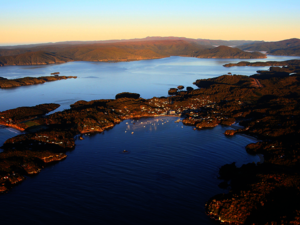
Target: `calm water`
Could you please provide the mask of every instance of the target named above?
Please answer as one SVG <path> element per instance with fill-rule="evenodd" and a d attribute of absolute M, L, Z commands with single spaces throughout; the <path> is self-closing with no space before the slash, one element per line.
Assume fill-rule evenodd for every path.
<path fill-rule="evenodd" d="M 23 106 L 32 106 L 44 103 L 57 103 L 62 105 L 59 110 L 69 108 L 69 105 L 79 100 L 109 99 L 114 98 L 117 93 L 126 91 L 139 93 L 144 98 L 148 98 L 166 96 L 169 88 L 180 85 L 196 87 L 192 84 L 198 79 L 202 79 L 219 76 L 231 72 L 232 74 L 253 75 L 257 70 L 268 69 L 268 67 L 238 67 L 226 68 L 221 65 L 228 63 L 241 61 L 238 59 L 200 59 L 188 57 L 171 57 L 157 60 L 148 60 L 129 62 L 110 63 L 100 62 L 72 62 L 58 65 L 36 66 L 10 66 L 0 67 L 0 76 L 8 78 L 17 78 L 29 76 L 48 76 L 53 72 L 59 72 L 63 75 L 70 76 L 78 76 L 78 79 L 72 79 L 45 83 L 45 84 L 21 87 L 13 89 L 0 89 L 0 111 Z M 276 60 L 278 61 L 292 59 L 296 57 L 271 56 L 266 59 L 260 59 L 260 61 Z M 258 61 L 254 59 L 248 61 Z"/>
<path fill-rule="evenodd" d="M 238 135 L 231 137 L 225 137 L 224 132 L 228 127 L 221 126 L 211 129 L 196 131 L 192 127 L 173 122 L 178 118 L 163 117 L 158 119 L 142 119 L 138 121 L 124 121 L 110 130 L 103 133 L 86 136 L 84 140 L 77 140 L 75 150 L 68 152 L 66 160 L 47 167 L 38 175 L 29 177 L 22 183 L 14 188 L 7 194 L 1 196 L 0 217 L 3 224 L 155 224 L 216 224 L 204 214 L 204 204 L 212 195 L 228 191 L 218 188 L 218 170 L 223 164 L 235 162 L 239 165 L 250 162 L 258 162 L 260 157 L 247 155 L 244 147 L 249 143 L 257 141 L 250 137 Z M 139 92 L 143 98 L 166 95 L 168 88 L 179 85 L 192 86 L 192 82 L 200 78 L 214 77 L 228 72 L 249 75 L 262 68 L 246 67 L 223 68 L 222 64 L 239 60 L 224 60 L 171 57 L 165 59 L 120 63 L 101 63 L 77 62 L 58 65 L 37 67 L 33 66 L 4 67 L 0 68 L 1 76 L 10 78 L 17 77 L 46 75 L 59 71 L 63 75 L 77 75 L 78 79 L 52 82 L 44 84 L 0 91 L 1 110 L 22 106 L 50 102 L 57 102 L 63 105 L 60 109 L 68 108 L 69 104 L 81 99 L 88 100 L 104 98 L 113 98 L 115 94 L 124 91 Z M 6 139 L 21 133 L 16 130 L 0 126 L 0 146 Z M 266 60 L 287 60 L 289 57 L 278 57 Z"/>
<path fill-rule="evenodd" d="M 68 158 L 43 170 L 40 174 L 29 178 L 6 194 L 1 196 L 1 209 L 0 214 L 2 221 L 8 221 L 12 224 L 152 224 L 214 224 L 204 213 L 204 203 L 215 194 L 227 191 L 218 188 L 218 168 L 225 163 L 238 162 L 238 165 L 259 160 L 258 157 L 247 155 L 243 146 L 256 140 L 243 136 L 225 137 L 224 133 L 227 127 L 219 126 L 213 129 L 198 131 L 194 131 L 192 127 L 173 122 L 176 118 L 163 117 L 158 119 L 142 119 L 134 124 L 129 121 L 124 121 L 111 130 L 91 136 L 86 136 L 83 141 L 78 140 L 75 150 L 68 153 Z M 124 148 L 129 153 L 123 153 Z"/>

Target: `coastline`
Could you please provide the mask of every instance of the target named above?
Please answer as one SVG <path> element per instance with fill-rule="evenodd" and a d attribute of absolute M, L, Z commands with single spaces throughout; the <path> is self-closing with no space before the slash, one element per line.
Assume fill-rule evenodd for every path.
<path fill-rule="evenodd" d="M 277 76 L 282 71 L 275 71 L 271 73 L 262 71 L 256 77 L 262 85 L 253 85 L 253 77 L 227 75 L 215 78 L 197 81 L 196 83 L 201 89 L 188 92 L 183 91 L 172 97 L 163 98 L 141 99 L 124 98 L 116 100 L 96 100 L 88 102 L 80 101 L 72 105 L 70 110 L 55 113 L 46 117 L 33 120 L 40 125 L 48 125 L 51 130 L 46 130 L 30 135 L 20 135 L 8 140 L 5 144 L 5 149 L 26 147 L 22 141 L 28 142 L 29 151 L 40 148 L 39 145 L 50 149 L 52 148 L 61 151 L 74 148 L 75 144 L 72 140 L 76 134 L 94 131 L 97 126 L 102 130 L 110 128 L 122 120 L 145 117 L 154 117 L 159 116 L 168 111 L 180 112 L 187 120 L 187 124 L 194 125 L 200 128 L 202 123 L 207 127 L 217 126 L 218 124 L 231 125 L 238 119 L 242 119 L 241 124 L 243 128 L 237 130 L 232 134 L 241 133 L 258 137 L 263 142 L 247 145 L 246 149 L 248 153 L 264 155 L 265 161 L 257 165 L 248 164 L 236 169 L 235 164 L 226 165 L 220 169 L 220 178 L 225 180 L 227 184 L 230 180 L 231 190 L 229 194 L 215 196 L 210 199 L 205 207 L 207 213 L 222 222 L 240 224 L 246 221 L 252 210 L 256 210 L 258 204 L 261 208 L 269 201 L 276 201 L 269 196 L 271 190 L 283 188 L 295 188 L 285 181 L 292 178 L 296 183 L 300 182 L 299 175 L 285 171 L 280 167 L 297 168 L 300 159 L 297 153 L 297 143 L 291 142 L 295 136 L 299 121 L 297 115 L 297 103 L 298 99 L 296 95 L 289 97 L 292 92 L 299 92 L 299 88 L 297 76 Z M 264 98 L 271 93 L 275 96 L 272 98 Z M 47 140 L 51 141 L 55 145 L 47 145 Z M 259 190 L 263 193 L 260 195 L 254 194 Z M 60 134 L 64 134 L 64 139 L 59 139 Z M 279 83 L 287 86 L 278 86 Z M 250 218 L 255 222 L 256 218 Z M 290 84 L 294 85 L 292 90 Z M 288 150 L 293 149 L 294 153 Z M 283 68 L 291 70 L 293 68 Z M 35 170 L 39 172 L 40 168 Z"/>
<path fill-rule="evenodd" d="M 13 124 L 7 123 L 2 122 L 4 121 L 0 121 L 0 125 L 8 127 L 13 128 L 19 131 L 23 131 L 21 132 L 25 131 L 25 129 Z"/>

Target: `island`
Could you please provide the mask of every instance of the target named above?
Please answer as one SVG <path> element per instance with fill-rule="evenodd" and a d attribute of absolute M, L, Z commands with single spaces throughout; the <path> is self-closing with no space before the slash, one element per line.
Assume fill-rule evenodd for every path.
<path fill-rule="evenodd" d="M 74 76 L 62 76 L 54 75 L 56 76 L 51 76 L 33 77 L 27 77 L 15 79 L 9 79 L 1 77 L 0 78 L 0 88 L 11 88 L 16 87 L 33 85 L 38 84 L 42 84 L 46 82 L 61 80 L 74 78 L 75 79 L 78 77 Z"/>
<path fill-rule="evenodd" d="M 75 140 L 80 138 L 84 133 L 101 132 L 112 127 L 126 119 L 163 116 L 179 116 L 183 118 L 182 123 L 198 129 L 210 129 L 219 125 L 229 126 L 225 135 L 229 137 L 238 134 L 245 134 L 254 136 L 262 141 L 245 146 L 249 154 L 261 154 L 265 157 L 263 163 L 250 163 L 237 168 L 234 162 L 221 167 L 219 172 L 221 181 L 219 186 L 229 190 L 229 193 L 212 196 L 205 205 L 206 214 L 213 219 L 223 223 L 240 224 L 299 224 L 300 218 L 300 207 L 298 203 L 300 199 L 300 145 L 298 141 L 300 130 L 300 75 L 297 71 L 297 66 L 288 66 L 284 68 L 292 72 L 287 75 L 282 75 L 282 71 L 259 71 L 254 76 L 232 75 L 224 75 L 216 78 L 196 80 L 194 84 L 200 89 L 177 90 L 167 97 L 144 99 L 135 93 L 119 93 L 115 99 L 107 99 L 88 101 L 78 101 L 71 105 L 71 109 L 44 115 L 59 106 L 55 104 L 40 105 L 23 110 L 19 108 L 5 111 L 0 113 L 0 123 L 25 132 L 5 141 L 0 154 L 0 191 L 4 193 L 10 190 L 15 185 L 31 174 L 39 173 L 48 163 L 65 159 L 67 151 L 75 148 Z M 236 130 L 230 127 L 235 121 L 244 127 Z"/>

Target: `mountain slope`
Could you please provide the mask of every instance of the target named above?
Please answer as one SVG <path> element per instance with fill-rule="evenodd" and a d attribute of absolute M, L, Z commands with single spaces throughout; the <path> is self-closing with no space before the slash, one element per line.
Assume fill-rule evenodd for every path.
<path fill-rule="evenodd" d="M 192 43 L 199 45 L 202 45 L 211 47 L 221 45 L 231 46 L 235 46 L 255 43 L 259 43 L 259 41 L 232 40 L 230 41 L 220 40 L 200 39 L 196 39 L 181 37 L 162 37 L 156 36 L 158 37 L 149 37 L 138 39 L 130 39 L 126 40 L 122 39 L 116 40 L 92 41 L 71 41 L 51 43 L 31 44 L 27 45 L 5 46 L 0 46 L 0 56 L 10 56 L 29 52 L 40 51 L 56 51 L 63 48 L 70 47 L 87 45 L 104 44 L 112 44 L 127 43 L 127 44 L 136 42 L 171 41 L 184 41 Z"/>
<path fill-rule="evenodd" d="M 57 56 L 56 54 L 48 52 L 39 51 L 37 52 L 32 52 L 21 54 L 14 56 L 1 56 L 0 59 L 0 66 L 9 65 L 34 65 L 49 64 L 62 63 L 70 61 L 73 61 L 69 58 L 68 58 L 61 56 Z"/>
<path fill-rule="evenodd" d="M 213 48 L 210 46 L 199 45 L 195 41 L 177 40 L 152 40 L 148 41 L 144 41 L 109 43 L 102 43 L 78 45 L 58 45 L 36 46 L 31 49 L 32 52 L 28 52 L 12 56 L 0 56 L 0 66 L 11 65 L 33 65 L 44 64 L 61 63 L 71 61 L 125 61 L 162 58 L 173 56 L 184 56 L 208 58 L 264 58 L 265 56 L 260 53 L 252 53 L 244 52 L 237 48 L 232 48 L 224 46 Z"/>
<path fill-rule="evenodd" d="M 198 58 L 239 58 L 243 59 L 248 58 L 266 58 L 266 55 L 263 54 L 259 52 L 245 52 L 241 50 L 238 48 L 233 48 L 226 46 L 220 46 L 213 49 L 207 49 L 202 51 L 196 52 L 195 52 L 194 56 Z"/>
<path fill-rule="evenodd" d="M 249 44 L 241 46 L 239 47 L 243 50 L 254 51 L 265 51 L 269 53 L 269 54 L 278 55 L 300 56 L 300 39 L 294 38 L 293 39 L 289 39 L 276 42 L 268 42 Z"/>

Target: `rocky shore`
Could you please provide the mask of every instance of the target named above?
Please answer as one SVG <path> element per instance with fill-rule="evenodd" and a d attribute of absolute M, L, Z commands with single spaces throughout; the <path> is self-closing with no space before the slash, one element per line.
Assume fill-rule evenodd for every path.
<path fill-rule="evenodd" d="M 212 128 L 219 125 L 229 126 L 238 121 L 244 128 L 236 130 L 230 129 L 224 133 L 229 136 L 241 133 L 255 136 L 263 141 L 248 145 L 245 150 L 252 154 L 263 154 L 265 159 L 263 163 L 244 165 L 238 169 L 233 162 L 220 168 L 220 186 L 229 190 L 229 194 L 220 194 L 209 199 L 205 207 L 207 215 L 216 220 L 223 223 L 240 224 L 299 224 L 300 218 L 300 208 L 297 203 L 300 198 L 300 147 L 297 140 L 300 132 L 300 110 L 299 103 L 300 93 L 299 64 L 283 68 L 290 71 L 292 75 L 282 75 L 281 68 L 267 71 L 260 71 L 253 76 L 231 75 L 226 75 L 215 78 L 195 81 L 195 84 L 201 89 L 185 91 L 178 88 L 173 96 L 147 99 L 139 98 L 139 94 L 131 93 L 121 93 L 117 95 L 115 100 L 78 101 L 72 105 L 70 109 L 44 116 L 46 111 L 53 110 L 58 106 L 54 104 L 46 106 L 27 107 L 27 111 L 18 109 L 1 112 L 0 117 L 4 122 L 23 129 L 24 133 L 7 140 L 2 147 L 4 151 L 0 154 L 0 191 L 5 192 L 15 184 L 22 181 L 26 175 L 38 173 L 47 163 L 64 159 L 66 151 L 75 148 L 75 139 L 85 133 L 96 132 L 102 132 L 126 119 L 146 117 L 165 116 L 179 116 L 183 118 L 182 123 L 193 126 L 197 129 Z"/>
<path fill-rule="evenodd" d="M 300 224 L 300 208 L 298 204 L 300 193 L 299 185 L 300 179 L 299 169 L 300 164 L 299 145 L 297 138 L 299 134 L 299 112 L 299 65 L 286 66 L 282 69 L 290 71 L 295 75 L 282 76 L 281 68 L 271 69 L 268 71 L 263 71 L 259 74 L 255 75 L 264 87 L 257 87 L 257 92 L 249 93 L 253 100 L 243 101 L 243 109 L 237 111 L 239 113 L 232 116 L 237 116 L 244 128 L 236 130 L 229 130 L 224 133 L 229 136 L 241 133 L 252 135 L 263 141 L 246 146 L 246 151 L 251 154 L 255 154 L 259 153 L 264 155 L 264 163 L 252 164 L 243 165 L 240 169 L 233 164 L 224 165 L 220 170 L 220 179 L 224 180 L 219 186 L 230 190 L 228 194 L 222 194 L 212 197 L 206 204 L 206 213 L 212 218 L 222 223 L 239 224 Z M 215 80 L 220 83 L 220 77 Z"/>
<path fill-rule="evenodd" d="M 14 79 L 9 79 L 1 77 L 0 78 L 0 88 L 10 88 L 24 86 L 32 85 L 37 84 L 42 84 L 46 82 L 61 80 L 65 79 L 69 79 L 73 78 L 75 79 L 78 77 L 74 76 L 60 76 L 56 75 L 56 76 L 35 77 L 29 77 Z"/>

